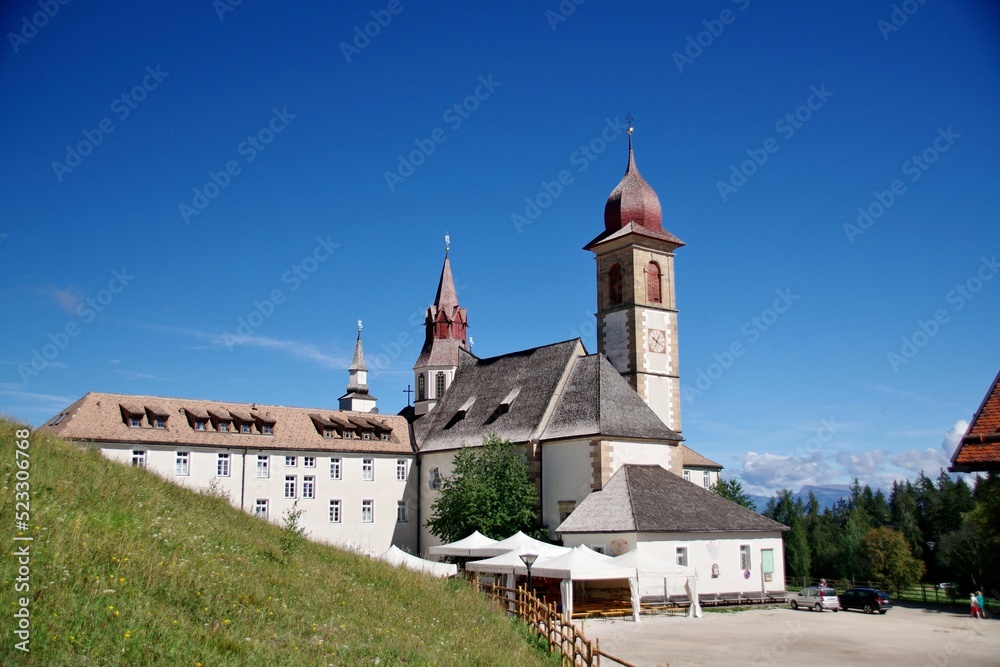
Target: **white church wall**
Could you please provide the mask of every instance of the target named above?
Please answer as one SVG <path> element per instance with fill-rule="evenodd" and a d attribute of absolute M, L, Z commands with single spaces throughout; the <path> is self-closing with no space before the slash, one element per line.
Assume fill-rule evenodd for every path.
<path fill-rule="evenodd" d="M 658 465 L 668 470 L 676 472 L 671 466 L 675 465 L 675 459 L 678 455 L 678 447 L 659 443 L 624 441 L 610 441 L 612 474 L 616 473 L 624 464 L 653 465 Z M 677 467 L 681 467 L 678 462 Z"/>
<path fill-rule="evenodd" d="M 431 534 L 426 526 L 431 517 L 433 505 L 440 494 L 432 480 L 452 475 L 454 457 L 457 452 L 453 451 L 427 452 L 420 455 L 420 470 L 417 494 L 419 498 L 419 524 L 421 557 L 427 557 L 427 548 L 441 544 L 443 540 Z"/>
<path fill-rule="evenodd" d="M 561 522 L 559 502 L 572 502 L 578 505 L 592 492 L 593 470 L 593 463 L 591 459 L 591 444 L 589 440 L 574 440 L 570 441 L 544 444 L 541 448 L 542 462 L 542 523 L 550 532 L 555 530 Z"/>

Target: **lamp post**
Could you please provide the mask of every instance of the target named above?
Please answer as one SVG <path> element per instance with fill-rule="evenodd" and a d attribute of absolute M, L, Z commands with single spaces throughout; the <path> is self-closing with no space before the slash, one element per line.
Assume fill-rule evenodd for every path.
<path fill-rule="evenodd" d="M 533 564 L 537 559 L 539 555 L 532 553 L 520 554 L 520 558 L 527 568 L 527 587 L 530 592 L 531 589 L 532 581 L 531 568 Z"/>

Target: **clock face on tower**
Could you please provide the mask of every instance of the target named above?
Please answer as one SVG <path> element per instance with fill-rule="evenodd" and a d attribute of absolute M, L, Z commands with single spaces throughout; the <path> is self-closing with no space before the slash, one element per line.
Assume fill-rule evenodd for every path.
<path fill-rule="evenodd" d="M 650 329 L 647 338 L 647 346 L 649 351 L 653 353 L 664 353 L 666 350 L 666 339 L 664 330 L 654 329 Z"/>

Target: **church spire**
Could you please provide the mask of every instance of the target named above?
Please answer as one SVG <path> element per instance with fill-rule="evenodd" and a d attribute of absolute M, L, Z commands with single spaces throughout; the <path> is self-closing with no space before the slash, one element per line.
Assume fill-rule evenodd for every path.
<path fill-rule="evenodd" d="M 365 363 L 361 337 L 362 321 L 358 319 L 358 330 L 353 359 L 349 369 L 349 382 L 345 393 L 339 400 L 339 409 L 362 412 L 376 412 L 376 398 L 370 395 L 367 383 L 367 368 Z"/>
<path fill-rule="evenodd" d="M 450 236 L 446 236 L 446 252 L 433 305 L 427 309 L 425 317 L 425 341 L 414 367 L 417 396 L 414 405 L 416 415 L 421 415 L 432 409 L 449 385 L 459 364 L 459 350 L 468 350 L 467 335 L 468 323 L 466 310 L 460 306 L 450 264 Z"/>

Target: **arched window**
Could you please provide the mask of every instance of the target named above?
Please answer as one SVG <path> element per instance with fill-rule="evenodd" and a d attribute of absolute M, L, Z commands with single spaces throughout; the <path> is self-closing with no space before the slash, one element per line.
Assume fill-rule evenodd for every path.
<path fill-rule="evenodd" d="M 445 392 L 445 374 L 442 372 L 437 373 L 435 380 L 436 382 L 436 398 L 441 398 Z"/>
<path fill-rule="evenodd" d="M 620 264 L 614 263 L 609 272 L 609 300 L 611 305 L 621 304 L 622 300 L 622 269 Z"/>
<path fill-rule="evenodd" d="M 419 374 L 417 378 L 417 400 L 426 400 L 426 382 L 424 374 Z"/>
<path fill-rule="evenodd" d="M 661 274 L 659 265 L 655 262 L 649 262 L 646 267 L 646 281 L 647 301 L 654 303 L 661 303 Z"/>

